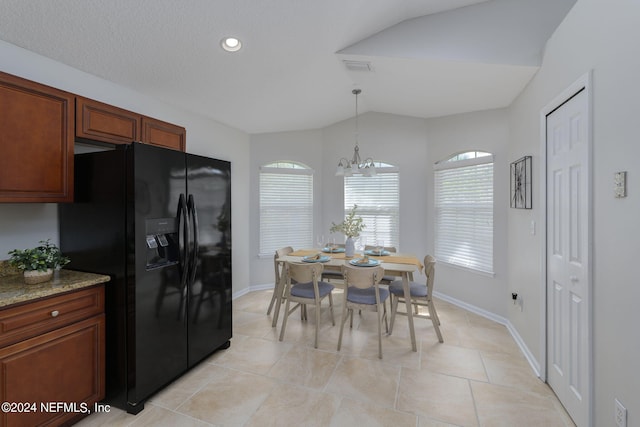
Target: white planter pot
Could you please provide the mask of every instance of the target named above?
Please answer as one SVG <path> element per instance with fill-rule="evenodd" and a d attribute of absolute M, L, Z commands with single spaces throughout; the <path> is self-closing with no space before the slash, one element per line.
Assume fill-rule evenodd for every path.
<path fill-rule="evenodd" d="M 26 284 L 36 284 L 45 282 L 50 280 L 53 276 L 53 269 L 48 269 L 44 271 L 32 270 L 25 270 L 23 274 L 24 280 Z"/>

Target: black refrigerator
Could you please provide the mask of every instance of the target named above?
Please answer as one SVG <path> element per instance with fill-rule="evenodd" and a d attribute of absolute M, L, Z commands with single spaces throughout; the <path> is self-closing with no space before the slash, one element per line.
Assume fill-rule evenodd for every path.
<path fill-rule="evenodd" d="M 134 414 L 142 410 L 148 398 L 212 353 L 230 346 L 232 313 L 231 226 L 231 171 L 229 162 L 132 142 L 112 150 L 75 155 L 75 203 L 59 205 L 60 249 L 72 259 L 67 268 L 109 275 L 112 280 L 106 284 L 106 402 Z"/>

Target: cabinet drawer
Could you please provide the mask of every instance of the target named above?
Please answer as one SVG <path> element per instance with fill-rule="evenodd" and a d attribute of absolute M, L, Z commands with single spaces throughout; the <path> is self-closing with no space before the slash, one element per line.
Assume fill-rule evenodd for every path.
<path fill-rule="evenodd" d="M 31 302 L 15 307 L 11 307 L 0 311 L 0 347 L 15 343 L 72 323 L 104 312 L 104 285 L 93 287 Z"/>

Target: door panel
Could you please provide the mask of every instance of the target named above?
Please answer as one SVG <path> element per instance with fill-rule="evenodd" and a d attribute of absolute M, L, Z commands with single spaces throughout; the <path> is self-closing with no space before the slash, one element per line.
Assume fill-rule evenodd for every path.
<path fill-rule="evenodd" d="M 589 269 L 588 254 L 590 237 L 588 215 L 589 191 L 589 144 L 587 139 L 588 111 L 586 90 L 582 90 L 547 116 L 547 298 L 547 346 L 549 363 L 548 382 L 578 426 L 585 426 L 589 418 L 589 365 L 588 360 L 591 347 L 589 321 Z"/>
<path fill-rule="evenodd" d="M 228 162 L 187 154 L 187 190 L 195 208 L 198 225 L 195 275 L 189 286 L 189 365 L 195 364 L 231 339 L 231 213 L 230 166 Z"/>
<path fill-rule="evenodd" d="M 179 224 L 177 217 L 179 194 L 186 193 L 184 170 L 184 154 L 143 144 L 132 144 L 133 157 L 131 161 L 136 165 L 131 170 L 135 193 L 132 215 L 136 218 L 130 225 L 135 228 L 130 235 L 135 237 L 135 241 L 129 243 L 135 246 L 135 265 L 130 267 L 135 271 L 135 285 L 133 306 L 135 315 L 135 386 L 130 390 L 129 399 L 142 400 L 187 370 L 187 327 L 185 315 L 186 291 L 181 284 L 181 271 L 180 264 L 175 263 L 176 255 L 167 256 L 165 252 L 176 242 Z M 151 262 L 154 258 L 167 261 L 163 265 Z M 154 241 L 155 248 L 149 247 L 147 237 Z M 160 236 L 166 236 L 166 242 Z"/>

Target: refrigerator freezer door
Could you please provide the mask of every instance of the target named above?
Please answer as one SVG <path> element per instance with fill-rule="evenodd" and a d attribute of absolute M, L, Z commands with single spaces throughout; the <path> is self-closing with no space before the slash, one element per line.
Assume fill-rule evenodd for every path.
<path fill-rule="evenodd" d="M 181 219 L 179 215 L 180 194 L 186 194 L 184 153 L 141 144 L 132 144 L 130 154 L 134 167 L 130 168 L 133 196 L 128 216 L 136 220 L 127 223 L 130 229 L 128 245 L 135 252 L 132 268 L 136 275 L 129 278 L 129 308 L 134 314 L 129 330 L 130 338 L 130 358 L 128 402 L 134 405 L 144 400 L 188 369 L 186 308 L 187 298 L 187 289 L 181 282 L 182 265 L 178 262 L 167 262 L 150 269 L 147 263 L 149 249 L 147 241 L 149 235 L 157 235 L 158 252 L 164 252 L 163 243 L 167 237 L 171 248 L 171 261 L 180 261 L 181 244 L 180 233 Z"/>
<path fill-rule="evenodd" d="M 231 335 L 231 288 L 232 284 L 231 269 L 231 174 L 229 162 L 187 154 L 187 190 L 192 222 L 198 225 L 194 241 L 197 246 L 190 252 L 195 255 L 189 285 L 190 304 L 188 317 L 189 325 L 189 366 L 194 365 L 217 349 L 228 346 Z"/>

